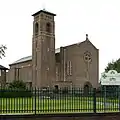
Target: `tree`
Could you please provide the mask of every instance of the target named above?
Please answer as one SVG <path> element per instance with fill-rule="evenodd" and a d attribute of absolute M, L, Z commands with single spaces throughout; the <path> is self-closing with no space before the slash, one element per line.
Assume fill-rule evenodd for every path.
<path fill-rule="evenodd" d="M 108 72 L 110 70 L 116 70 L 119 74 L 120 72 L 120 58 L 115 61 L 109 62 L 106 68 L 105 67 L 105 72 Z"/>
<path fill-rule="evenodd" d="M 5 57 L 5 50 L 8 48 L 6 46 L 2 45 L 0 47 L 0 59 L 2 59 L 2 57 Z"/>

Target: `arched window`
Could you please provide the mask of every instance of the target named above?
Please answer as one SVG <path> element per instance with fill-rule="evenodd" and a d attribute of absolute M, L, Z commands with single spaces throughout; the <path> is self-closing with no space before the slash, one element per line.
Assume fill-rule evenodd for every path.
<path fill-rule="evenodd" d="M 48 23 L 46 25 L 46 30 L 47 32 L 51 32 L 51 25 L 52 24 Z"/>
<path fill-rule="evenodd" d="M 39 24 L 37 23 L 35 23 L 35 33 L 38 34 L 39 28 Z"/>
<path fill-rule="evenodd" d="M 86 82 L 84 85 L 84 94 L 88 96 L 90 92 L 92 89 L 92 84 L 90 82 Z"/>

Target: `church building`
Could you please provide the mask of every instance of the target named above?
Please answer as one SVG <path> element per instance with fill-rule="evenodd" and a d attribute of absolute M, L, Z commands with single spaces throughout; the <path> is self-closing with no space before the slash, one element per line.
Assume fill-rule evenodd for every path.
<path fill-rule="evenodd" d="M 9 71 L 7 75 L 7 78 L 6 82 L 9 83 L 13 81 L 14 80 L 23 80 L 29 88 L 30 87 L 36 87 L 40 88 L 45 87 L 58 87 L 56 88 L 65 87 L 73 87 L 71 86 L 80 87 L 98 87 L 99 71 L 99 51 L 90 41 L 87 34 L 86 33 L 86 38 L 84 41 L 67 46 L 61 47 L 57 49 L 55 49 L 55 23 L 54 18 L 56 14 L 49 12 L 45 10 L 41 10 L 32 15 L 34 19 L 33 24 L 32 46 L 32 56 L 28 56 L 20 59 L 13 63 L 9 65 L 10 67 Z"/>

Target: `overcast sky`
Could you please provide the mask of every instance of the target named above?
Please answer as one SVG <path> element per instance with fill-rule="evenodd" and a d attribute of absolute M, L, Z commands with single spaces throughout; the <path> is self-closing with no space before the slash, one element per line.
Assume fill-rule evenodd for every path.
<path fill-rule="evenodd" d="M 0 44 L 5 44 L 8 48 L 6 52 L 6 57 L 1 60 L 0 59 L 0 64 L 5 66 L 8 67 L 8 63 L 9 64 L 21 58 L 32 54 L 32 28 L 33 18 L 31 15 L 39 10 L 44 8 L 48 11 L 55 13 L 57 15 L 55 19 L 56 25 L 56 48 L 60 47 L 61 46 L 67 45 L 79 42 L 84 41 L 86 32 L 89 36 L 89 40 L 98 48 L 100 53 L 99 58 L 100 56 L 100 62 L 99 66 L 100 70 L 100 73 L 103 72 L 108 62 L 112 61 L 112 59 L 117 60 L 120 56 L 119 50 L 120 48 L 120 0 L 0 0 Z"/>

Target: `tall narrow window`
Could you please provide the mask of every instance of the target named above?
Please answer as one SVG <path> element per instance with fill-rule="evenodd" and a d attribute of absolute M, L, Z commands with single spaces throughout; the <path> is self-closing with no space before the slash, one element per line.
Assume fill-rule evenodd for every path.
<path fill-rule="evenodd" d="M 52 24 L 48 23 L 46 25 L 46 31 L 50 33 L 51 31 L 51 25 Z"/>
<path fill-rule="evenodd" d="M 39 28 L 39 24 L 37 23 L 35 23 L 35 34 L 38 34 Z"/>
<path fill-rule="evenodd" d="M 71 61 L 67 61 L 67 75 L 71 75 L 70 76 L 72 75 L 72 65 Z"/>
<path fill-rule="evenodd" d="M 56 67 L 56 81 L 60 80 L 59 79 L 59 70 L 57 65 Z"/>
<path fill-rule="evenodd" d="M 70 70 L 69 71 L 69 75 L 72 75 L 72 64 L 70 60 L 69 62 L 69 66 Z"/>
<path fill-rule="evenodd" d="M 67 75 L 69 75 L 69 61 L 67 61 Z"/>

